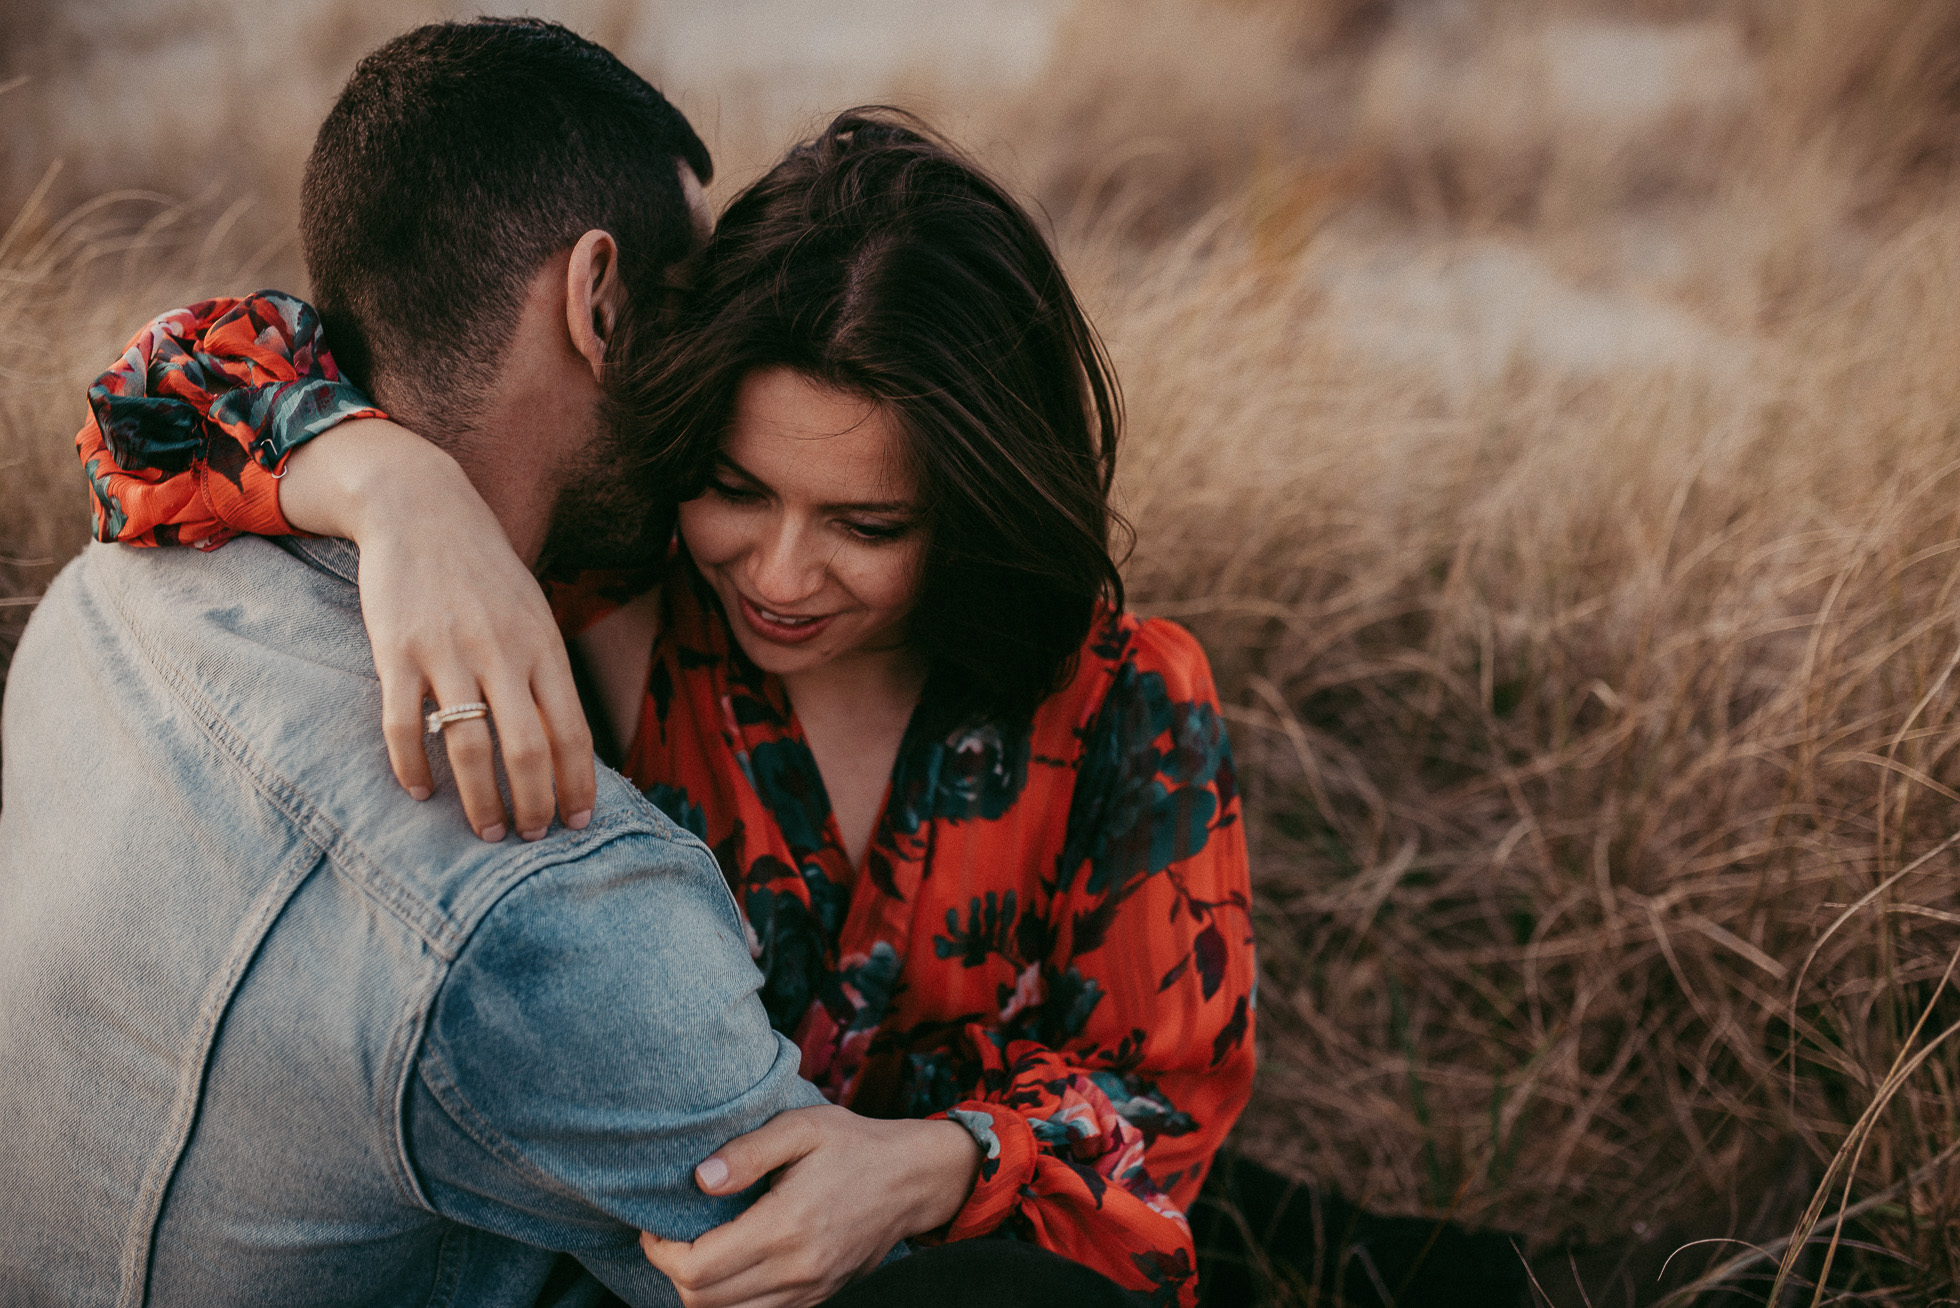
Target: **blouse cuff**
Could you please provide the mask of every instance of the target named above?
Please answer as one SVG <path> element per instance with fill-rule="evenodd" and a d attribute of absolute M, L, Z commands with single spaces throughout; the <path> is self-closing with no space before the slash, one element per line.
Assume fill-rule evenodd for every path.
<path fill-rule="evenodd" d="M 1031 1127 L 1024 1116 L 999 1104 L 969 1099 L 934 1117 L 954 1121 L 970 1132 L 983 1153 L 974 1189 L 948 1228 L 945 1239 L 953 1241 L 985 1235 L 999 1227 L 1021 1202 L 1023 1188 L 1034 1175 L 1037 1150 Z"/>
<path fill-rule="evenodd" d="M 342 422 L 357 418 L 386 417 L 356 386 L 338 380 L 304 378 L 294 381 L 239 388 L 220 395 L 212 402 L 208 419 L 223 435 L 213 433 L 199 477 L 203 496 L 215 519 L 233 532 L 269 536 L 298 535 L 279 507 L 279 481 L 294 450 Z M 221 468 L 214 457 L 236 447 L 225 444 L 228 437 L 249 451 L 249 462 L 236 469 Z"/>
<path fill-rule="evenodd" d="M 210 520 L 219 525 L 208 542 L 197 542 L 211 548 L 238 533 L 272 537 L 298 535 L 281 510 L 279 494 L 279 477 L 283 471 L 283 460 L 279 469 L 264 470 L 254 465 L 248 465 L 229 476 L 208 468 L 198 468 L 194 477 L 203 506 Z"/>
<path fill-rule="evenodd" d="M 233 389 L 212 400 L 208 418 L 250 449 L 253 461 L 269 472 L 282 476 L 287 458 L 303 444 L 340 423 L 356 418 L 387 417 L 360 389 L 344 381 L 313 378 Z"/>

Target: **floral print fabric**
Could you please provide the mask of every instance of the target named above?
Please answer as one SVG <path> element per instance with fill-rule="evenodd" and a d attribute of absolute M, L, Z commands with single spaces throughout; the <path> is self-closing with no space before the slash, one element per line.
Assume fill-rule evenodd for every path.
<path fill-rule="evenodd" d="M 277 479 L 292 448 L 349 417 L 383 416 L 358 389 L 344 382 L 321 340 L 320 322 L 310 304 L 268 290 L 248 297 L 209 300 L 159 316 L 137 333 L 121 358 L 88 389 L 90 417 L 76 441 L 90 485 L 96 539 L 138 545 L 193 545 L 211 549 L 240 533 L 291 534 L 278 508 Z"/>
<path fill-rule="evenodd" d="M 967 1127 L 984 1150 L 978 1183 L 945 1239 L 995 1234 L 1031 1240 L 1094 1267 L 1154 1304 L 1196 1303 L 1194 1252 L 1184 1210 L 1250 1094 L 1255 983 L 1246 853 L 1231 758 L 1208 667 L 1194 639 L 1171 623 L 1106 612 L 1098 620 L 1069 682 L 1026 721 L 947 726 L 923 704 L 902 743 L 882 813 L 860 866 L 846 855 L 816 764 L 780 682 L 744 659 L 710 590 L 678 555 L 662 589 L 662 625 L 638 728 L 623 769 L 651 800 L 713 849 L 743 909 L 770 1019 L 802 1049 L 802 1072 L 831 1100 L 873 1117 L 947 1117 Z M 189 519 L 204 506 L 160 495 L 125 509 L 121 537 L 166 539 L 156 509 L 180 503 Z M 292 438 L 269 405 L 262 425 L 218 427 L 259 459 Z M 562 619 L 574 629 L 610 607 L 612 597 L 590 587 L 554 595 Z M 276 494 L 255 518 L 197 520 L 203 541 L 242 529 L 277 531 Z M 146 416 L 96 459 L 145 458 Z M 315 341 L 316 385 L 334 384 Z"/>
<path fill-rule="evenodd" d="M 1228 744 L 1203 655 L 1187 632 L 1168 623 L 1105 613 L 1069 682 L 1026 722 L 936 730 L 924 705 L 902 743 L 884 809 L 861 866 L 850 866 L 811 752 L 779 683 L 746 663 L 712 594 L 682 560 L 663 594 L 663 625 L 642 717 L 625 769 L 664 810 L 710 843 L 745 910 L 772 1021 L 802 1048 L 802 1070 L 831 1100 L 876 1117 L 956 1116 L 986 1148 L 980 1181 L 948 1238 L 1006 1229 L 1093 1265 L 1128 1286 L 1174 1301 L 1192 1288 L 1192 1252 L 1182 1211 L 1250 1091 L 1253 976 L 1246 861 Z"/>

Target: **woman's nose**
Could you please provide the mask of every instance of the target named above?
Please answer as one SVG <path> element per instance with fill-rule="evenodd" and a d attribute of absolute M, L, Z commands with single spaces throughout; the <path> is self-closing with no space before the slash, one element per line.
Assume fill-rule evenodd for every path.
<path fill-rule="evenodd" d="M 822 585 L 823 565 L 814 547 L 816 543 L 793 519 L 785 516 L 776 519 L 749 558 L 750 583 L 757 599 L 771 606 L 790 606 L 809 598 Z"/>

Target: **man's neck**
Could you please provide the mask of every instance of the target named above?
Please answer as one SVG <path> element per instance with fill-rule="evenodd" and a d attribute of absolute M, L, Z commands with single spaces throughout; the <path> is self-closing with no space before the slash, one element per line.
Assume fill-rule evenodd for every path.
<path fill-rule="evenodd" d="M 463 427 L 417 411 L 411 403 L 389 407 L 398 422 L 422 434 L 454 458 L 501 525 L 513 549 L 527 567 L 536 568 L 546 540 L 557 489 L 551 470 L 539 466 L 532 457 L 536 447 L 526 434 L 537 430 L 537 421 L 563 421 L 563 415 L 527 413 L 534 405 L 488 404 L 476 420 Z"/>
<path fill-rule="evenodd" d="M 591 449 L 601 397 L 596 358 L 573 339 L 572 324 L 598 312 L 590 304 L 574 312 L 568 300 L 568 278 L 574 250 L 569 249 L 547 260 L 535 276 L 507 337 L 481 381 L 460 379 L 462 395 L 440 394 L 419 385 L 385 386 L 386 376 L 377 376 L 376 394 L 384 402 L 407 401 L 402 408 L 390 408 L 402 424 L 429 437 L 457 461 L 502 526 L 518 557 L 535 570 L 546 548 L 559 496 Z M 586 342 L 595 352 L 604 346 L 595 338 Z"/>
<path fill-rule="evenodd" d="M 480 445 L 474 439 L 450 451 L 503 527 L 514 551 L 527 567 L 537 568 L 546 539 L 557 488 L 542 470 L 520 457 L 525 451 L 521 434 L 498 434 L 479 431 Z"/>

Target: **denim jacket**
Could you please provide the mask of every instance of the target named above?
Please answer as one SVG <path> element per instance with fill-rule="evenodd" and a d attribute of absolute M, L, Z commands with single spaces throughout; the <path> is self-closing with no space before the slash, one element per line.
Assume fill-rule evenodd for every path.
<path fill-rule="evenodd" d="M 638 1228 L 685 1240 L 735 1216 L 747 1201 L 701 1195 L 690 1170 L 721 1143 L 819 1095 L 798 1077 L 795 1047 L 769 1029 L 736 907 L 710 854 L 604 767 L 590 827 L 489 846 L 473 836 L 437 757 L 437 798 L 418 805 L 392 779 L 380 733 L 379 690 L 358 608 L 355 550 L 344 542 L 243 540 L 216 554 L 94 545 L 59 577 L 32 620 L 13 664 L 0 733 L 0 1305 L 575 1304 L 603 1298 L 600 1282 L 636 1305 L 677 1302 L 635 1245 Z"/>

